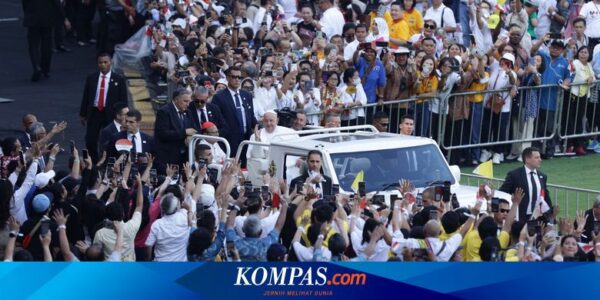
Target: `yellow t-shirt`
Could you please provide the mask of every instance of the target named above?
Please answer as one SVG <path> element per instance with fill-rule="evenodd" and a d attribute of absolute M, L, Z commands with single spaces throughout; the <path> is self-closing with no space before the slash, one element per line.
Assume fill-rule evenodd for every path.
<path fill-rule="evenodd" d="M 464 261 L 482 261 L 479 255 L 479 251 L 482 241 L 477 230 L 470 230 L 464 238 L 461 244 L 463 247 L 463 255 Z M 509 233 L 505 231 L 501 231 L 498 237 L 499 242 L 502 249 L 508 247 L 510 240 Z"/>
<path fill-rule="evenodd" d="M 415 90 L 416 95 L 419 95 L 435 91 L 438 89 L 438 80 L 437 76 L 433 75 L 432 75 L 418 83 L 417 82 L 417 86 Z M 420 99 L 415 102 L 417 103 L 422 103 L 430 100 L 430 98 L 423 98 L 425 99 Z M 420 78 L 421 76 L 420 71 L 417 72 L 417 77 Z"/>
<path fill-rule="evenodd" d="M 310 218 L 311 214 L 311 210 L 309 209 L 305 209 L 301 215 L 296 219 L 296 226 L 300 226 L 301 222 L 304 217 L 306 217 Z M 338 232 L 334 230 L 329 226 L 328 227 L 328 231 L 323 242 L 323 246 L 327 247 L 329 238 Z M 307 246 L 310 246 L 310 243 L 308 239 L 307 233 L 309 229 L 312 224 L 309 224 L 305 229 L 306 232 L 302 235 L 302 239 L 303 239 Z M 348 232 L 349 226 L 348 222 L 344 222 L 343 225 L 345 231 Z"/>
<path fill-rule="evenodd" d="M 520 261 L 517 255 L 518 255 L 518 250 L 516 249 L 510 249 L 506 251 L 505 260 L 505 262 L 518 262 Z"/>
<path fill-rule="evenodd" d="M 420 12 L 416 9 L 412 9 L 409 13 L 409 11 L 404 11 L 403 19 L 407 21 L 409 32 L 409 36 L 412 36 L 416 34 L 420 33 L 424 26 L 424 23 L 423 18 Z"/>
<path fill-rule="evenodd" d="M 469 91 L 473 92 L 482 91 L 486 90 L 488 84 L 487 82 L 483 83 L 474 80 L 469 87 L 468 90 Z M 482 93 L 478 94 L 474 94 L 470 96 L 469 97 L 470 102 L 475 103 L 481 103 L 484 99 L 484 95 L 485 94 Z M 485 71 L 485 76 L 489 78 L 489 73 Z"/>
<path fill-rule="evenodd" d="M 401 20 L 388 22 L 389 31 L 389 35 L 390 39 L 399 39 L 407 42 L 410 37 L 408 25 L 406 21 L 402 19 Z M 394 49 L 398 48 L 398 46 L 392 43 L 390 43 L 390 48 Z"/>

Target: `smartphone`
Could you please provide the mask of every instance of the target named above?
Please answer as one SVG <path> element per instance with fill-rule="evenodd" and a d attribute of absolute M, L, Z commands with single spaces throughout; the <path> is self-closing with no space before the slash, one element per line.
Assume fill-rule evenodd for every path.
<path fill-rule="evenodd" d="M 19 156 L 20 164 L 23 166 L 25 166 L 25 160 L 23 151 L 19 151 Z"/>
<path fill-rule="evenodd" d="M 530 57 L 529 60 L 529 65 L 535 66 L 536 65 L 536 61 L 535 57 Z"/>
<path fill-rule="evenodd" d="M 205 159 L 199 159 L 198 162 L 198 169 L 200 170 L 204 168 L 204 166 L 205 168 L 207 164 Z"/>
<path fill-rule="evenodd" d="M 391 194 L 390 197 L 390 208 L 393 209 L 396 201 L 399 199 L 399 195 L 393 194 Z"/>
<path fill-rule="evenodd" d="M 280 198 L 278 194 L 274 194 L 272 198 L 272 202 L 271 204 L 273 208 L 278 208 L 280 204 Z"/>
<path fill-rule="evenodd" d="M 89 155 L 89 153 L 87 149 L 83 149 L 82 151 L 82 155 L 84 159 L 88 159 Z"/>
<path fill-rule="evenodd" d="M 233 256 L 233 252 L 235 249 L 235 245 L 233 241 L 227 241 L 226 244 L 226 251 L 227 257 L 231 260 Z"/>
<path fill-rule="evenodd" d="M 313 81 L 311 80 L 304 82 L 304 89 L 307 91 L 309 91 L 313 89 L 314 87 Z"/>
<path fill-rule="evenodd" d="M 416 198 L 415 202 L 418 207 L 422 207 L 423 206 L 423 202 L 422 193 L 418 193 L 416 197 Z"/>
<path fill-rule="evenodd" d="M 359 206 L 361 209 L 365 209 L 367 204 L 367 203 L 366 199 L 362 198 L 359 201 Z M 355 197 L 356 199 L 356 194 Z"/>
<path fill-rule="evenodd" d="M 51 143 L 47 145 L 47 149 L 50 150 L 54 147 L 54 143 Z"/>
<path fill-rule="evenodd" d="M 178 71 L 177 73 L 177 77 L 180 78 L 186 77 L 190 76 L 190 72 L 188 70 L 184 70 L 182 71 Z"/>
<path fill-rule="evenodd" d="M 130 174 L 131 178 L 135 178 L 139 172 L 139 171 L 138 167 L 134 165 L 135 166 L 132 166 Z"/>
<path fill-rule="evenodd" d="M 366 183 L 363 181 L 358 183 L 358 193 L 360 197 L 364 197 L 366 194 Z"/>
<path fill-rule="evenodd" d="M 296 193 L 299 194 L 303 193 L 303 183 L 301 182 L 297 182 L 295 188 Z"/>
<path fill-rule="evenodd" d="M 496 197 L 493 197 L 491 200 L 491 210 L 494 214 L 495 213 L 499 212 L 499 207 L 500 199 Z"/>
<path fill-rule="evenodd" d="M 530 236 L 534 236 L 536 233 L 536 226 L 538 226 L 538 224 L 536 220 L 528 220 L 526 224 L 527 226 L 528 235 Z"/>
<path fill-rule="evenodd" d="M 331 194 L 334 195 L 335 195 L 339 194 L 340 190 L 340 188 L 339 184 L 332 184 L 332 190 Z"/>
<path fill-rule="evenodd" d="M 241 48 L 235 48 L 234 50 L 234 54 L 242 55 L 243 53 L 243 49 Z"/>
<path fill-rule="evenodd" d="M 297 71 L 297 65 L 298 64 L 294 63 L 292 65 L 291 63 L 290 70 L 291 71 Z"/>
<path fill-rule="evenodd" d="M 252 182 L 250 181 L 246 181 L 245 180 L 244 185 L 245 194 L 248 195 L 252 192 Z"/>
<path fill-rule="evenodd" d="M 268 77 L 272 77 L 273 75 L 273 71 L 265 71 L 265 75 L 263 76 Z"/>
<path fill-rule="evenodd" d="M 151 169 L 149 173 L 150 181 L 153 186 L 155 186 L 156 185 L 158 181 L 157 170 L 155 169 Z"/>
<path fill-rule="evenodd" d="M 225 30 L 225 34 L 230 35 L 231 35 L 231 30 L 232 29 L 228 28 L 226 29 Z"/>
<path fill-rule="evenodd" d="M 449 181 L 444 181 L 443 192 L 443 196 L 442 201 L 446 203 L 449 203 L 451 200 L 451 182 Z"/>
<path fill-rule="evenodd" d="M 459 208 L 460 206 L 460 204 L 457 198 L 457 195 L 456 194 L 452 194 L 451 199 L 452 208 L 455 209 Z"/>
<path fill-rule="evenodd" d="M 70 150 L 71 154 L 73 154 L 75 150 L 75 142 L 72 140 L 69 141 L 70 145 Z"/>
<path fill-rule="evenodd" d="M 137 152 L 132 150 L 130 152 L 131 162 L 135 164 L 137 161 Z"/>
<path fill-rule="evenodd" d="M 360 43 L 358 47 L 359 47 L 359 51 L 360 50 L 370 49 L 371 47 L 371 43 Z"/>
<path fill-rule="evenodd" d="M 316 34 L 316 38 L 321 39 L 319 38 L 323 38 L 323 36 L 322 31 L 317 31 Z"/>
<path fill-rule="evenodd" d="M 49 230 L 50 220 L 45 220 L 41 222 L 40 229 L 40 235 L 45 235 L 47 234 Z"/>
<path fill-rule="evenodd" d="M 179 167 L 180 166 L 176 165 L 174 167 L 174 173 L 172 178 L 174 181 L 178 181 L 180 177 L 179 168 Z"/>
<path fill-rule="evenodd" d="M 389 42 L 381 41 L 375 43 L 377 47 L 380 47 L 385 48 L 389 47 Z"/>
<path fill-rule="evenodd" d="M 260 190 L 261 194 L 261 197 L 263 200 L 265 202 L 271 199 L 270 198 L 269 186 L 261 186 Z"/>
<path fill-rule="evenodd" d="M 107 164 L 111 164 L 114 165 L 116 161 L 115 157 L 109 157 L 107 161 Z"/>
<path fill-rule="evenodd" d="M 562 34 L 560 33 L 550 33 L 549 36 L 550 39 L 562 39 Z"/>
<path fill-rule="evenodd" d="M 429 211 L 429 220 L 437 220 L 438 218 L 438 213 L 437 209 L 433 209 Z"/>
<path fill-rule="evenodd" d="M 594 221 L 593 228 L 595 236 L 596 235 L 600 234 L 600 221 Z"/>
<path fill-rule="evenodd" d="M 444 192 L 442 186 L 436 186 L 435 189 L 434 201 L 438 202 L 442 201 Z"/>

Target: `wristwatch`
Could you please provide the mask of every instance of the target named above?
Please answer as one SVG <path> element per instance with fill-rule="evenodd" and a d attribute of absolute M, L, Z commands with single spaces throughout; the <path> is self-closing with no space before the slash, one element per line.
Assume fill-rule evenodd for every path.
<path fill-rule="evenodd" d="M 18 235 L 19 234 L 15 231 L 10 231 L 9 234 L 9 238 L 16 238 Z"/>

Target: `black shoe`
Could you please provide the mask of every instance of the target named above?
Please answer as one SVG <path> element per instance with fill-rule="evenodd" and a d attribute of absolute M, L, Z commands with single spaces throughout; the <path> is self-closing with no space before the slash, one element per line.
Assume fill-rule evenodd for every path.
<path fill-rule="evenodd" d="M 44 79 L 46 79 L 50 78 L 50 76 L 48 72 L 43 72 L 42 74 Z"/>
<path fill-rule="evenodd" d="M 63 45 L 61 46 L 56 48 L 55 50 L 58 51 L 68 53 L 66 52 L 71 52 L 72 50 L 68 48 L 67 48 Z"/>
<path fill-rule="evenodd" d="M 42 74 L 41 70 L 38 70 L 34 72 L 31 78 L 31 81 L 34 82 L 38 82 L 41 78 Z"/>

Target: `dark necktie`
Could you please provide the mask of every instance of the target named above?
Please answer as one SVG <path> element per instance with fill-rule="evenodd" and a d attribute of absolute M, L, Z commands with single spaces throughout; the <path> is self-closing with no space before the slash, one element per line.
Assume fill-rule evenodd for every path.
<path fill-rule="evenodd" d="M 185 129 L 184 118 L 184 113 L 182 112 L 178 112 L 179 116 L 179 120 L 180 122 L 181 128 Z"/>
<path fill-rule="evenodd" d="M 207 109 L 205 108 L 203 108 L 202 111 L 202 113 L 204 120 L 203 122 L 208 122 L 210 121 L 207 113 Z"/>
<path fill-rule="evenodd" d="M 236 115 L 239 122 L 240 129 L 239 127 L 239 129 L 242 136 L 244 135 L 246 126 L 245 125 L 243 113 L 243 109 L 242 102 L 240 98 L 239 93 L 236 93 L 235 95 Z"/>
<path fill-rule="evenodd" d="M 530 172 L 530 178 L 532 187 L 531 190 L 532 191 L 530 207 L 532 212 L 535 208 L 535 204 L 537 201 L 538 194 L 537 187 L 535 179 L 535 172 L 531 171 L 533 172 Z"/>
<path fill-rule="evenodd" d="M 136 140 L 136 135 L 132 135 L 131 137 L 132 147 L 132 153 L 137 153 Z"/>

